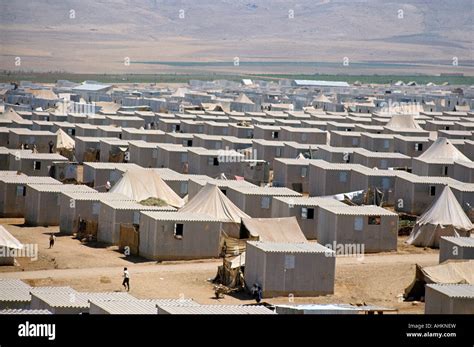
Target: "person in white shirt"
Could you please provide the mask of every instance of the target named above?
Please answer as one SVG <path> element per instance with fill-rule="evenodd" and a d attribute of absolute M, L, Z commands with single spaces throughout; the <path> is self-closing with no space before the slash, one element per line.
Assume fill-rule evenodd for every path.
<path fill-rule="evenodd" d="M 122 284 L 127 291 L 131 290 L 130 289 L 130 285 L 129 283 L 130 277 L 130 275 L 127 268 L 125 266 L 123 273 L 123 282 Z"/>

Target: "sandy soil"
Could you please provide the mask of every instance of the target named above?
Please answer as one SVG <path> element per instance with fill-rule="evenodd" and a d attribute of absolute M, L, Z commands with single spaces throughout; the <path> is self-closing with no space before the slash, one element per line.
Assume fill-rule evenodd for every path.
<path fill-rule="evenodd" d="M 131 275 L 131 294 L 140 298 L 177 298 L 182 297 L 191 298 L 203 304 L 215 303 L 232 304 L 253 302 L 247 295 L 227 296 L 220 300 L 213 299 L 213 284 L 208 280 L 215 276 L 217 267 L 222 261 L 217 259 L 159 263 L 139 258 L 126 258 L 113 247 L 106 247 L 85 245 L 69 236 L 58 236 L 55 246 L 51 249 L 47 248 L 49 233 L 58 231 L 58 227 L 22 227 L 23 219 L 2 219 L 0 222 L 16 237 L 23 243 L 38 243 L 39 256 L 37 261 L 32 261 L 21 258 L 18 266 L 0 267 L 0 277 L 19 278 L 35 286 L 49 285 L 54 286 L 68 285 L 80 291 L 121 291 L 121 271 L 125 265 L 129 268 Z M 438 251 L 429 249 L 417 248 L 403 244 L 405 237 L 399 237 L 399 251 L 365 255 L 364 259 L 350 258 L 338 258 L 336 262 L 336 273 L 335 294 L 329 296 L 298 298 L 279 297 L 264 300 L 275 303 L 289 303 L 292 299 L 296 303 L 363 303 L 395 308 L 401 313 L 423 313 L 424 303 L 410 303 L 402 302 L 400 296 L 414 278 L 415 264 L 434 265 L 438 263 Z"/>

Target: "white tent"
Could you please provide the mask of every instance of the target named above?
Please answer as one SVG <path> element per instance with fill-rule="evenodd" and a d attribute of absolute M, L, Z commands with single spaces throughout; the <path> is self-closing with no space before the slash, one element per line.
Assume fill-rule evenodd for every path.
<path fill-rule="evenodd" d="M 234 101 L 238 103 L 250 104 L 254 104 L 254 102 L 247 97 L 244 93 L 241 93 L 237 99 Z"/>
<path fill-rule="evenodd" d="M 23 245 L 10 233 L 2 226 L 0 226 L 0 248 L 17 249 L 19 249 L 18 250 L 23 248 Z"/>
<path fill-rule="evenodd" d="M 439 137 L 427 150 L 417 158 L 423 160 L 429 159 L 430 160 L 434 159 L 438 159 L 450 161 L 458 161 L 471 162 L 471 160 L 467 157 L 448 140 L 448 139 L 443 137 Z"/>
<path fill-rule="evenodd" d="M 71 150 L 75 148 L 75 141 L 65 132 L 61 129 L 59 129 L 56 133 L 57 137 L 56 146 L 57 149 L 66 149 Z"/>
<path fill-rule="evenodd" d="M 439 248 L 440 236 L 469 236 L 474 227 L 470 220 L 463 210 L 450 188 L 447 185 L 439 197 L 428 210 L 423 213 L 417 221 L 413 230 L 406 242 L 416 246 Z"/>
<path fill-rule="evenodd" d="M 407 129 L 422 129 L 420 125 L 416 122 L 413 115 L 409 114 L 405 114 L 397 113 L 398 114 L 393 114 L 390 120 L 386 125 L 386 127 L 390 128 Z"/>
<path fill-rule="evenodd" d="M 178 212 L 205 214 L 214 217 L 226 222 L 240 223 L 242 218 L 251 218 L 242 211 L 228 198 L 224 194 L 217 186 L 208 183 L 182 208 Z"/>
<path fill-rule="evenodd" d="M 15 121 L 23 121 L 24 119 L 12 108 L 8 108 L 1 116 L 0 114 L 0 119 L 10 120 Z"/>
<path fill-rule="evenodd" d="M 137 201 L 142 201 L 151 198 L 157 198 L 167 203 L 168 205 L 180 208 L 184 205 L 184 201 L 163 181 L 157 172 L 150 170 L 139 169 L 137 170 L 128 170 L 119 181 L 114 185 L 110 191 L 112 193 L 119 193 Z"/>

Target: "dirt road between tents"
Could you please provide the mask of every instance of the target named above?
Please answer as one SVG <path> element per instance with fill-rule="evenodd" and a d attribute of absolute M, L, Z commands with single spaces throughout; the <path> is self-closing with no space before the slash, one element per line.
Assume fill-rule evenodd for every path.
<path fill-rule="evenodd" d="M 18 266 L 0 267 L 0 278 L 16 278 L 24 280 L 34 286 L 70 286 L 80 291 L 122 291 L 121 278 L 123 267 L 128 267 L 131 274 L 131 294 L 139 298 L 191 298 L 203 304 L 215 303 L 228 304 L 249 303 L 253 300 L 245 295 L 229 296 L 216 300 L 213 296 L 213 285 L 209 280 L 216 276 L 217 266 L 221 264 L 221 260 L 215 259 L 158 263 L 140 258 L 127 258 L 114 247 L 105 248 L 98 245 L 85 245 L 70 236 L 58 236 L 54 248 L 48 249 L 48 239 L 51 232 L 57 232 L 58 228 L 26 227 L 22 225 L 23 220 L 8 220 L 4 219 L 0 221 L 20 242 L 38 245 L 39 256 L 35 262 L 21 257 Z M 339 257 L 336 261 L 335 294 L 326 296 L 314 297 L 283 297 L 264 299 L 269 303 L 335 303 L 370 304 L 399 309 L 399 313 L 423 313 L 424 304 L 402 302 L 400 295 L 413 279 L 415 272 L 415 264 L 434 265 L 438 263 L 438 252 L 430 249 L 417 248 L 403 244 L 404 238 L 399 238 L 398 252 L 390 252 L 364 255 L 363 258 L 351 257 Z"/>

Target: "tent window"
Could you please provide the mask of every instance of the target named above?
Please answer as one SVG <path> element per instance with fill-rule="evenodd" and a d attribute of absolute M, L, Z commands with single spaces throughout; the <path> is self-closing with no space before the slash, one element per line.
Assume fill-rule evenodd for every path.
<path fill-rule="evenodd" d="M 353 138 L 352 141 L 352 145 L 357 146 L 359 142 L 358 138 Z"/>
<path fill-rule="evenodd" d="M 415 151 L 423 151 L 423 144 L 421 143 L 415 143 Z"/>
<path fill-rule="evenodd" d="M 219 166 L 219 160 L 216 156 L 214 159 L 213 157 L 213 166 Z"/>
<path fill-rule="evenodd" d="M 358 231 L 362 231 L 363 229 L 363 218 L 361 217 L 356 217 L 354 220 L 354 230 Z"/>
<path fill-rule="evenodd" d="M 99 202 L 95 202 L 94 204 L 93 202 L 92 209 L 92 214 L 95 215 L 99 215 L 100 209 L 100 204 Z"/>
<path fill-rule="evenodd" d="M 445 130 L 450 130 L 450 128 L 451 127 L 447 126 L 446 125 Z"/>
<path fill-rule="evenodd" d="M 295 256 L 293 255 L 285 255 L 285 269 L 287 270 L 296 268 L 295 267 Z"/>
<path fill-rule="evenodd" d="M 140 212 L 138 211 L 134 211 L 133 214 L 133 224 L 138 224 L 136 225 L 140 224 Z"/>
<path fill-rule="evenodd" d="M 187 145 L 188 147 L 192 147 L 193 141 L 191 140 L 187 140 Z"/>
<path fill-rule="evenodd" d="M 384 145 L 382 146 L 386 149 L 388 149 L 390 147 L 390 143 L 389 140 L 384 140 Z"/>
<path fill-rule="evenodd" d="M 282 148 L 281 147 L 277 147 L 276 150 L 276 157 L 281 157 Z"/>
<path fill-rule="evenodd" d="M 302 207 L 301 214 L 301 218 L 304 219 L 314 219 L 314 208 L 310 208 Z"/>
<path fill-rule="evenodd" d="M 368 219 L 368 224 L 371 225 L 380 225 L 381 223 L 381 216 L 369 216 Z"/>
<path fill-rule="evenodd" d="M 429 188 L 429 192 L 430 196 L 435 196 L 436 192 L 436 186 L 430 186 Z"/>
<path fill-rule="evenodd" d="M 308 168 L 306 167 L 302 167 L 301 170 L 301 177 L 303 177 L 303 178 L 307 176 L 307 172 Z"/>
<path fill-rule="evenodd" d="M 183 194 L 187 194 L 188 188 L 188 183 L 186 182 L 181 182 L 180 189 L 180 193 Z"/>
<path fill-rule="evenodd" d="M 301 137 L 302 141 L 307 141 L 307 134 L 305 133 L 303 133 Z"/>
<path fill-rule="evenodd" d="M 272 131 L 272 139 L 278 139 L 279 134 L 278 131 Z"/>
<path fill-rule="evenodd" d="M 386 168 L 388 167 L 388 161 L 386 159 L 382 159 L 381 161 L 381 165 L 380 167 L 385 169 Z"/>
<path fill-rule="evenodd" d="M 175 223 L 174 226 L 174 235 L 176 239 L 182 239 L 184 231 L 184 225 L 179 223 Z"/>
<path fill-rule="evenodd" d="M 34 161 L 33 164 L 33 170 L 38 171 L 36 170 L 41 170 L 41 162 L 39 161 Z"/>
<path fill-rule="evenodd" d="M 261 208 L 265 209 L 269 209 L 270 205 L 270 197 L 262 197 L 261 202 Z"/>
<path fill-rule="evenodd" d="M 339 175 L 339 181 L 342 182 L 347 182 L 347 172 L 340 172 Z"/>
<path fill-rule="evenodd" d="M 26 196 L 26 186 L 22 185 L 18 185 L 16 188 L 16 196 Z"/>
<path fill-rule="evenodd" d="M 447 176 L 448 174 L 448 166 L 444 166 L 444 175 Z"/>
<path fill-rule="evenodd" d="M 187 162 L 187 153 L 182 153 L 181 156 L 181 162 L 183 163 Z"/>

